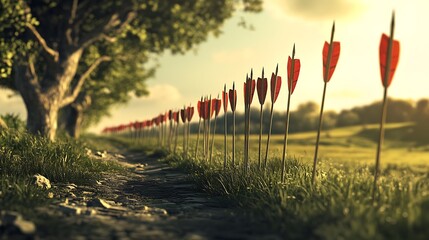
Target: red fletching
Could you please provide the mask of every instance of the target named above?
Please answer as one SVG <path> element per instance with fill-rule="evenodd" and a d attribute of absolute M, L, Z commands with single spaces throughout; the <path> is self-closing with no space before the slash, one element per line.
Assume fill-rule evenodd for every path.
<path fill-rule="evenodd" d="M 213 116 L 213 113 L 216 111 L 217 107 L 217 100 L 216 99 L 212 99 L 211 102 L 211 116 Z"/>
<path fill-rule="evenodd" d="M 220 111 L 222 106 L 222 101 L 219 99 L 212 99 L 212 112 L 215 112 L 215 116 L 219 116 L 218 115 Z"/>
<path fill-rule="evenodd" d="M 323 74 L 324 80 L 325 82 L 329 82 L 335 70 L 340 54 L 341 47 L 340 46 L 340 42 L 333 42 L 332 49 L 331 58 L 329 62 L 329 55 L 330 47 L 331 47 L 329 43 L 325 41 L 325 43 L 323 49 Z M 329 73 L 327 76 L 326 71 L 328 67 L 329 71 Z"/>
<path fill-rule="evenodd" d="M 387 62 L 388 51 L 390 38 L 386 34 L 382 34 L 379 50 L 380 65 L 381 77 L 382 83 L 384 87 L 389 87 L 391 83 L 398 64 L 400 52 L 400 45 L 399 41 L 395 40 L 392 40 L 391 56 L 390 67 L 389 75 L 387 79 L 385 78 L 385 74 Z"/>
<path fill-rule="evenodd" d="M 270 88 L 271 92 L 271 99 L 272 103 L 275 103 L 278 97 L 281 87 L 282 81 L 280 76 L 276 76 L 273 72 L 272 74 L 271 79 L 271 84 Z"/>
<path fill-rule="evenodd" d="M 211 101 L 209 100 L 205 100 L 204 103 L 204 114 L 203 118 L 206 120 L 210 119 L 213 112 L 212 111 Z"/>
<path fill-rule="evenodd" d="M 197 110 L 199 118 L 202 118 L 203 117 L 202 113 L 204 113 L 204 104 L 200 101 L 198 101 L 197 106 Z"/>
<path fill-rule="evenodd" d="M 180 116 L 179 111 L 173 113 L 173 117 L 176 123 L 179 123 L 179 114 Z"/>
<path fill-rule="evenodd" d="M 294 59 L 292 62 L 292 60 L 289 56 L 288 61 L 287 69 L 288 73 L 288 88 L 292 95 L 292 93 L 293 93 L 297 83 L 300 71 L 300 60 L 298 59 Z M 294 63 L 293 69 L 293 73 L 291 73 L 292 69 L 292 63 Z M 291 87 L 292 85 L 292 89 Z"/>
<path fill-rule="evenodd" d="M 244 97 L 245 105 L 250 105 L 252 102 L 255 89 L 255 80 L 251 80 L 249 79 L 248 81 L 244 83 Z M 250 89 L 247 89 L 247 83 L 250 83 Z M 249 93 L 250 95 L 247 94 Z"/>
<path fill-rule="evenodd" d="M 232 110 L 233 112 L 236 110 L 237 96 L 237 91 L 232 89 L 230 89 L 229 92 L 229 99 L 231 108 L 231 112 Z"/>
<path fill-rule="evenodd" d="M 257 81 L 257 92 L 259 101 L 261 105 L 263 105 L 265 101 L 266 97 L 268 84 L 267 82 L 267 78 L 258 78 Z"/>
<path fill-rule="evenodd" d="M 194 107 L 188 107 L 187 110 L 187 120 L 189 123 L 192 119 L 194 112 Z"/>
<path fill-rule="evenodd" d="M 228 93 L 224 91 L 222 93 L 222 97 L 223 107 L 224 113 L 226 113 L 228 108 Z"/>
<path fill-rule="evenodd" d="M 187 118 L 186 109 L 186 108 L 182 109 L 181 108 L 180 113 L 181 119 L 183 123 L 185 123 Z"/>
<path fill-rule="evenodd" d="M 160 119 L 161 120 L 159 116 L 155 118 L 154 119 L 156 125 L 157 127 L 160 123 Z"/>

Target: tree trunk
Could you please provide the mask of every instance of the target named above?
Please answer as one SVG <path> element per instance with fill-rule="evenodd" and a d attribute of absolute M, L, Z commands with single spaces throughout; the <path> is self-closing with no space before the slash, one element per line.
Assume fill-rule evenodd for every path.
<path fill-rule="evenodd" d="M 67 107 L 67 111 L 66 115 L 67 117 L 65 120 L 65 129 L 68 134 L 72 137 L 74 138 L 78 138 L 80 136 L 82 120 L 83 120 L 83 110 L 81 109 L 70 106 L 71 107 Z"/>
<path fill-rule="evenodd" d="M 49 100 L 45 99 L 47 100 L 41 101 L 24 101 L 26 106 L 27 112 L 27 128 L 29 132 L 43 136 L 49 138 L 50 140 L 54 140 L 56 135 L 57 127 L 57 121 L 59 108 L 58 104 L 49 104 Z"/>
<path fill-rule="evenodd" d="M 27 113 L 27 127 L 29 132 L 49 138 L 50 140 L 54 140 L 56 135 L 59 110 L 62 108 L 62 101 L 69 92 L 71 82 L 76 73 L 78 63 L 82 53 L 81 49 L 70 54 L 56 62 L 50 62 L 49 66 L 46 70 L 45 74 L 36 74 L 36 69 L 30 57 L 27 62 L 17 65 L 15 69 L 15 84 L 22 97 L 26 107 Z M 43 80 L 38 78 L 43 76 Z"/>
<path fill-rule="evenodd" d="M 80 95 L 75 101 L 74 103 L 67 106 L 63 109 L 62 117 L 61 119 L 64 125 L 63 126 L 64 130 L 66 131 L 68 135 L 74 138 L 79 138 L 79 137 L 81 133 L 83 120 L 84 116 L 84 112 L 91 104 L 91 98 L 88 96 L 84 96 Z"/>

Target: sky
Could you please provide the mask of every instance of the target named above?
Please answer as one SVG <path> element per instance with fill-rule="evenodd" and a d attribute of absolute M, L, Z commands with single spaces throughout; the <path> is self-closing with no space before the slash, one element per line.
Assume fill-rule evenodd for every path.
<path fill-rule="evenodd" d="M 426 25 L 429 21 L 429 1 L 420 0 L 265 0 L 263 12 L 258 14 L 240 13 L 225 22 L 222 35 L 218 37 L 209 37 L 208 41 L 198 46 L 195 51 L 191 51 L 183 55 L 173 55 L 166 53 L 158 58 L 160 66 L 155 77 L 147 81 L 150 96 L 140 98 L 134 98 L 126 105 L 122 105 L 112 109 L 112 117 L 103 119 L 98 126 L 94 127 L 90 130 L 96 132 L 107 126 L 150 118 L 169 109 L 177 109 L 190 104 L 194 106 L 202 95 L 218 96 L 226 83 L 228 90 L 234 81 L 238 90 L 238 109 L 243 108 L 242 88 L 246 75 L 252 68 L 256 77 L 260 76 L 263 66 L 267 75 L 274 71 L 276 64 L 279 64 L 279 75 L 286 77 L 287 60 L 292 51 L 292 46 L 296 44 L 296 58 L 301 59 L 301 70 L 297 86 L 291 100 L 292 110 L 302 103 L 309 101 L 320 102 L 323 88 L 322 71 L 322 48 L 325 41 L 329 41 L 332 24 L 334 20 L 336 24 L 335 41 L 341 41 L 341 53 L 336 70 L 328 85 L 325 109 L 337 111 L 381 100 L 383 92 L 380 74 L 378 49 L 382 33 L 389 33 L 392 11 L 395 11 L 396 18 L 395 39 L 400 40 L 401 48 L 399 64 L 392 83 L 388 91 L 390 97 L 411 100 L 429 97 L 428 65 L 426 60 L 429 55 L 429 32 Z M 22 101 L 19 96 L 9 97 L 12 93 L 0 89 L 0 114 L 11 112 L 26 116 Z M 274 110 L 285 111 L 287 102 L 287 86 L 283 85 L 278 99 Z M 255 30 L 245 29 L 237 25 L 243 17 Z M 253 105 L 258 104 L 256 93 Z"/>

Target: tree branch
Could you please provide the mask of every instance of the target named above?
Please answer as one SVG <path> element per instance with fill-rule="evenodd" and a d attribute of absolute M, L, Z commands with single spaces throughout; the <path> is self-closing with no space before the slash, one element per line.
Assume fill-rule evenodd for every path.
<path fill-rule="evenodd" d="M 67 28 L 65 32 L 66 37 L 68 44 L 73 45 L 78 41 L 73 41 L 73 36 L 72 38 L 73 32 L 73 28 L 77 13 L 78 7 L 78 0 L 73 0 L 70 11 L 69 18 L 67 22 L 68 27 Z"/>
<path fill-rule="evenodd" d="M 33 25 L 29 23 L 26 23 L 26 27 L 31 31 L 36 39 L 43 48 L 47 54 L 53 57 L 54 61 L 58 61 L 59 55 L 59 53 L 55 50 L 49 47 L 44 39 Z"/>
<path fill-rule="evenodd" d="M 78 4 L 78 0 L 73 0 L 73 1 L 70 14 L 69 24 L 71 25 L 73 24 L 77 14 Z"/>
<path fill-rule="evenodd" d="M 99 58 L 80 76 L 78 80 L 76 85 L 73 90 L 71 94 L 63 99 L 61 103 L 60 107 L 63 107 L 73 103 L 78 96 L 86 80 L 90 75 L 98 66 L 100 64 L 105 61 L 109 61 L 112 59 L 111 58 L 107 56 L 103 56 Z"/>
<path fill-rule="evenodd" d="M 111 31 L 116 29 L 117 33 L 118 32 L 122 31 L 126 25 L 130 23 L 136 16 L 136 13 L 133 11 L 125 11 L 122 13 L 114 13 L 103 22 L 99 27 L 95 27 L 93 31 L 86 34 L 84 38 L 81 40 L 79 45 L 83 48 L 85 48 L 95 42 L 101 39 L 106 39 L 107 34 Z M 112 39 L 112 36 L 107 39 Z"/>

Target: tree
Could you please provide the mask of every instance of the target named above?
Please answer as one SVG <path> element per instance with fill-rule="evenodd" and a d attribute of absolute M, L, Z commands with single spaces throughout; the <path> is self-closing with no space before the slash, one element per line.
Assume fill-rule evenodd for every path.
<path fill-rule="evenodd" d="M 115 44 L 104 51 L 109 51 L 109 55 L 119 56 L 99 67 L 88 79 L 83 86 L 78 98 L 71 104 L 63 108 L 60 115 L 60 129 L 64 130 L 71 136 L 76 138 L 79 137 L 81 130 L 86 128 L 93 124 L 98 123 L 103 116 L 109 115 L 109 110 L 113 105 L 124 104 L 130 100 L 132 94 L 139 97 L 148 94 L 144 81 L 154 75 L 156 66 L 146 66 L 149 60 L 148 51 L 141 51 L 131 44 Z M 82 73 L 84 69 L 100 55 L 94 47 L 83 58 L 84 65 L 88 65 L 78 69 L 78 74 Z M 141 61 L 134 61 L 135 57 Z M 125 48 L 120 46 L 128 46 Z"/>
<path fill-rule="evenodd" d="M 356 125 L 360 123 L 359 115 L 356 113 L 350 110 L 342 110 L 338 116 L 337 123 L 338 126 L 340 127 L 345 126 L 349 126 Z"/>
<path fill-rule="evenodd" d="M 173 53 L 182 53 L 207 39 L 209 34 L 218 35 L 225 20 L 231 17 L 234 11 L 239 10 L 257 12 L 261 10 L 261 0 L 193 0 L 185 1 L 173 0 L 169 1 L 155 0 L 119 0 L 113 1 L 87 0 L 1 0 L 4 8 L 1 13 L 0 23 L 13 29 L 18 33 L 15 38 L 28 49 L 24 50 L 17 48 L 13 50 L 10 78 L 14 81 L 9 85 L 21 94 L 27 110 L 27 129 L 33 133 L 38 133 L 51 139 L 55 138 L 59 109 L 76 102 L 85 82 L 99 66 L 118 57 L 105 54 L 103 47 L 113 44 L 130 43 L 144 51 L 157 54 L 169 49 Z M 96 48 L 100 56 L 78 75 L 78 69 L 84 66 L 82 59 L 90 47 Z M 0 42 L 10 43 L 12 39 L 9 35 L 1 33 Z M 17 19 L 14 14 L 6 14 L 14 11 L 17 7 L 22 17 Z"/>

